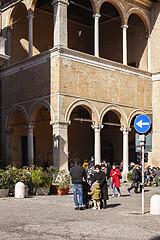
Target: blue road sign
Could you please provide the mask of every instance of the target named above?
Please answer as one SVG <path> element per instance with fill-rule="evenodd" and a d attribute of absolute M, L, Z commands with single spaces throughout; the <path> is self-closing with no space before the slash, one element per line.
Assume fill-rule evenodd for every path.
<path fill-rule="evenodd" d="M 145 133 L 150 129 L 151 123 L 151 122 L 148 116 L 144 115 L 140 115 L 135 119 L 134 126 L 137 132 L 141 133 L 141 134 Z"/>

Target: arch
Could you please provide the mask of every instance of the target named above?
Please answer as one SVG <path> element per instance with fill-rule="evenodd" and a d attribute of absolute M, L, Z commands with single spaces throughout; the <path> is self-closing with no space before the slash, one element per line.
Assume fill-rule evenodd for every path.
<path fill-rule="evenodd" d="M 124 6 L 117 0 L 100 0 L 98 6 L 98 13 L 100 13 L 100 10 L 103 3 L 107 2 L 112 4 L 117 10 L 118 11 L 121 18 L 122 23 L 125 24 L 126 20 L 126 12 Z"/>
<path fill-rule="evenodd" d="M 138 110 L 134 110 L 133 113 L 132 111 L 128 118 L 128 126 L 130 129 L 131 125 L 130 127 L 132 119 L 137 115 L 146 114 L 148 113 L 144 110 L 142 109 L 136 109 Z"/>
<path fill-rule="evenodd" d="M 7 132 L 9 120 L 11 116 L 13 113 L 14 112 L 16 111 L 20 111 L 24 116 L 24 117 L 27 124 L 27 113 L 24 107 L 20 105 L 19 105 L 12 107 L 7 115 L 7 116 L 5 124 L 5 129 Z"/>
<path fill-rule="evenodd" d="M 96 13 L 98 9 L 97 10 L 97 6 L 94 0 L 90 0 L 92 7 L 94 13 Z"/>
<path fill-rule="evenodd" d="M 21 6 L 24 6 L 26 8 L 26 12 L 28 9 L 25 3 L 20 2 L 12 9 L 11 9 L 10 13 L 9 13 L 7 26 L 11 26 L 13 23 L 14 16 L 17 9 L 18 8 Z"/>
<path fill-rule="evenodd" d="M 101 125 L 103 123 L 103 119 L 105 115 L 108 111 L 112 111 L 116 114 L 120 121 L 122 127 L 123 125 L 123 128 L 127 127 L 127 117 L 125 113 L 122 108 L 118 107 L 120 106 L 112 105 L 108 105 L 110 106 L 107 106 L 101 111 L 100 116 L 100 121 Z"/>
<path fill-rule="evenodd" d="M 129 9 L 126 15 L 126 20 L 128 24 L 129 16 L 130 18 L 131 14 L 135 14 L 139 16 L 143 22 L 145 27 L 148 34 L 150 33 L 150 23 L 149 18 L 143 11 L 138 8 L 134 7 L 134 8 Z"/>
<path fill-rule="evenodd" d="M 37 0 L 32 0 L 31 3 L 30 7 L 33 12 L 35 9 L 35 5 L 36 7 Z"/>
<path fill-rule="evenodd" d="M 34 103 L 32 105 L 29 111 L 27 122 L 28 124 L 34 119 L 35 119 L 38 112 L 42 106 L 46 107 L 50 113 L 51 122 L 52 121 L 54 121 L 54 114 L 53 109 L 49 102 L 46 100 L 39 100 Z"/>
<path fill-rule="evenodd" d="M 77 99 L 79 100 L 76 100 L 70 104 L 66 112 L 65 117 L 65 121 L 67 121 L 67 123 L 70 119 L 71 114 L 75 107 L 76 108 L 77 106 L 81 106 L 83 107 L 90 113 L 92 121 L 96 123 L 94 124 L 98 124 L 99 122 L 99 114 L 95 106 L 90 102 L 86 100 L 81 99 Z"/>

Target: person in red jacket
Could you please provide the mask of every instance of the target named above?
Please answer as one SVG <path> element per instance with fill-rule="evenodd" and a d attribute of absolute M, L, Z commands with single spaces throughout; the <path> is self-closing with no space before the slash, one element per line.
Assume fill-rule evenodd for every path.
<path fill-rule="evenodd" d="M 116 196 L 115 195 L 115 189 L 116 187 L 118 192 L 118 196 L 119 198 L 121 194 L 120 191 L 120 182 L 119 178 L 121 175 L 120 171 L 118 171 L 120 170 L 116 168 L 116 164 L 114 163 L 112 167 L 112 169 L 110 173 L 110 177 L 112 177 L 112 183 L 113 193 L 112 197 Z"/>

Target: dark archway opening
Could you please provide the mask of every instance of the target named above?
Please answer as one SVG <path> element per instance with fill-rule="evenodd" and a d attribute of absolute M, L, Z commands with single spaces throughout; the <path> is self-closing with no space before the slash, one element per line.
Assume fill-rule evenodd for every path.
<path fill-rule="evenodd" d="M 86 107 L 78 106 L 72 112 L 71 117 L 70 115 L 71 124 L 69 125 L 68 132 L 68 137 L 69 147 L 68 145 L 69 151 L 69 158 L 73 158 L 76 157 L 80 158 L 81 162 L 85 160 L 89 160 L 92 155 L 93 157 L 94 148 L 93 150 L 94 142 L 94 132 L 91 126 L 92 122 L 91 117 L 89 113 L 85 108 Z"/>
<path fill-rule="evenodd" d="M 133 117 L 133 118 L 131 122 L 131 126 L 130 124 L 131 131 L 129 133 L 129 164 L 132 162 L 137 163 L 137 155 L 135 145 L 135 137 L 136 131 L 134 126 L 134 122 L 137 116 Z"/>
<path fill-rule="evenodd" d="M 100 20 L 100 57 L 101 57 L 114 61 L 122 63 L 123 59 L 123 54 L 122 43 L 123 39 L 122 38 L 121 19 L 118 10 L 110 3 L 104 2 L 101 7 L 100 12 L 101 15 Z"/>
<path fill-rule="evenodd" d="M 142 20 L 139 16 L 135 14 L 131 14 L 129 18 L 128 24 L 127 35 L 128 54 L 128 65 L 131 66 L 142 69 L 143 70 L 147 70 L 147 58 L 148 60 L 147 53 L 147 35 L 146 31 L 145 26 Z"/>
<path fill-rule="evenodd" d="M 77 50 L 86 53 L 94 55 L 93 54 L 93 34 L 94 24 L 93 11 L 91 3 L 89 0 L 71 0 L 69 1 L 68 12 L 68 47 L 71 49 Z"/>
<path fill-rule="evenodd" d="M 123 146 L 123 136 L 121 131 L 120 130 L 121 125 L 118 116 L 112 111 L 108 111 L 105 115 L 103 119 L 103 123 L 102 123 L 104 126 L 101 132 L 101 142 L 102 148 L 101 146 L 102 152 L 101 151 L 102 160 L 104 160 L 112 165 L 114 162 L 118 165 L 122 162 L 123 158 L 123 154 L 122 150 Z"/>

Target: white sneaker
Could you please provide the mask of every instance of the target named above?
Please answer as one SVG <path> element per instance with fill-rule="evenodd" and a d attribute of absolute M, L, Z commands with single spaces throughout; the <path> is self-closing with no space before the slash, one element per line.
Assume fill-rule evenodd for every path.
<path fill-rule="evenodd" d="M 98 207 L 98 210 L 100 210 L 100 207 Z"/>
<path fill-rule="evenodd" d="M 118 193 L 118 197 L 122 196 L 120 195 L 122 194 Z"/>
<path fill-rule="evenodd" d="M 114 193 L 111 197 L 113 198 L 115 195 Z"/>
<path fill-rule="evenodd" d="M 94 207 L 91 208 L 94 210 L 96 210 L 96 208 Z"/>

